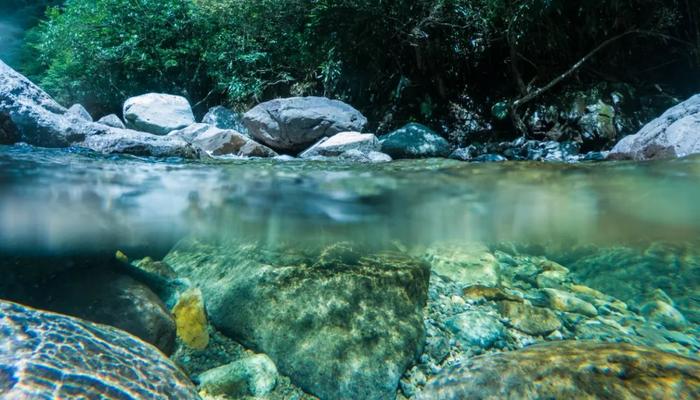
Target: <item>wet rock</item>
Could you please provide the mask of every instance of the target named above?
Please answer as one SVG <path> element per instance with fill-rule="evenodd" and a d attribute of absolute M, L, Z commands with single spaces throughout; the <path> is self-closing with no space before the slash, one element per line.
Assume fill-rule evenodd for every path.
<path fill-rule="evenodd" d="M 536 279 L 537 286 L 540 288 L 559 288 L 563 287 L 565 283 L 569 278 L 568 273 L 561 271 L 544 271 L 538 275 Z"/>
<path fill-rule="evenodd" d="M 225 243 L 215 245 L 189 239 L 179 244 L 164 260 L 182 276 L 188 277 L 202 290 L 211 322 L 226 334 L 255 350 L 269 355 L 282 373 L 308 392 L 325 399 L 363 398 L 368 399 L 394 398 L 401 374 L 421 353 L 424 342 L 423 309 L 427 300 L 429 267 L 418 260 L 392 253 L 360 254 L 336 245 L 333 249 L 302 251 L 282 247 L 270 248 L 253 243 Z"/>
<path fill-rule="evenodd" d="M 189 347 L 198 350 L 202 350 L 206 348 L 209 342 L 209 334 L 207 330 L 208 325 L 202 293 L 199 289 L 193 288 L 186 291 L 180 295 L 177 302 L 172 311 L 175 319 L 176 329 L 177 336 Z"/>
<path fill-rule="evenodd" d="M 374 134 L 364 134 L 357 132 L 342 132 L 330 137 L 323 138 L 311 147 L 300 154 L 299 158 L 307 158 L 317 156 L 332 157 L 336 157 L 350 150 L 358 151 L 364 154 L 380 151 L 381 147 L 379 142 Z"/>
<path fill-rule="evenodd" d="M 211 108 L 203 118 L 201 122 L 215 127 L 220 129 L 237 131 L 247 136 L 248 134 L 247 129 L 243 123 L 242 118 L 239 114 L 228 108 L 221 106 L 216 106 Z"/>
<path fill-rule="evenodd" d="M 473 159 L 474 162 L 502 162 L 507 161 L 507 158 L 503 157 L 502 155 L 496 154 L 485 154 L 478 156 Z"/>
<path fill-rule="evenodd" d="M 451 146 L 447 141 L 429 128 L 423 125 L 415 123 L 411 123 L 380 138 L 383 153 L 389 154 L 393 159 L 419 158 L 442 157 L 449 157 L 451 150 Z"/>
<path fill-rule="evenodd" d="M 184 128 L 196 122 L 189 103 L 184 97 L 166 94 L 152 93 L 142 95 L 130 98 L 126 100 L 123 106 L 123 113 L 124 119 L 128 128 L 158 135 L 164 135 L 172 131 Z"/>
<path fill-rule="evenodd" d="M 203 396 L 225 395 L 234 398 L 251 395 L 257 397 L 262 397 L 267 395 L 276 387 L 278 376 L 277 368 L 271 359 L 263 354 L 245 358 L 207 371 L 199 375 L 198 379 L 199 383 L 198 388 Z"/>
<path fill-rule="evenodd" d="M 641 160 L 682 157 L 700 152 L 700 137 L 697 133 L 700 129 L 700 93 L 669 109 L 659 117 L 646 125 L 636 134 L 625 137 L 616 144 L 608 156 L 609 159 L 626 159 Z"/>
<path fill-rule="evenodd" d="M 292 97 L 294 98 L 277 99 L 260 104 L 244 114 L 243 121 L 253 138 L 279 151 L 295 153 L 304 149 L 324 137 L 329 137 L 341 132 L 353 131 L 360 132 L 366 127 L 367 120 L 361 113 L 349 105 L 339 101 L 321 97 Z"/>
<path fill-rule="evenodd" d="M 525 303 L 509 301 L 500 301 L 498 307 L 499 311 L 503 317 L 508 318 L 508 324 L 514 328 L 529 335 L 538 336 L 545 336 L 562 327 L 561 322 L 553 312 L 545 308 L 535 307 Z"/>
<path fill-rule="evenodd" d="M 139 156 L 170 157 L 179 157 L 191 159 L 200 158 L 201 150 L 178 138 L 165 136 L 160 136 L 147 133 L 130 130 L 124 130 L 112 128 L 107 128 L 103 133 L 90 135 L 77 145 L 88 148 L 97 152 L 108 154 L 127 154 Z"/>
<path fill-rule="evenodd" d="M 81 140 L 93 129 L 88 121 L 81 123 L 73 123 L 69 117 L 65 115 L 67 110 L 53 100 L 50 96 L 19 73 L 0 61 L 0 140 L 6 144 L 10 144 L 20 141 L 36 146 L 49 147 L 64 147 Z"/>
<path fill-rule="evenodd" d="M 71 118 L 76 118 L 84 121 L 93 122 L 93 118 L 85 108 L 80 104 L 75 104 L 67 110 L 65 115 Z"/>
<path fill-rule="evenodd" d="M 467 360 L 460 366 L 446 372 L 428 385 L 425 391 L 418 396 L 419 400 L 493 399 L 561 399 L 576 398 L 599 399 L 634 399 L 647 398 L 670 399 L 688 399 L 700 397 L 700 361 L 659 351 L 654 349 L 626 344 L 567 341 L 542 344 L 516 351 L 478 357 Z"/>
<path fill-rule="evenodd" d="M 433 272 L 465 285 L 465 286 L 479 284 L 487 286 L 497 286 L 500 282 L 500 266 L 496 258 L 488 250 L 485 246 L 477 244 L 464 244 L 460 246 L 440 246 L 429 248 L 423 257 L 431 266 Z"/>
<path fill-rule="evenodd" d="M 503 289 L 499 288 L 480 285 L 472 285 L 464 289 L 464 296 L 468 298 L 475 299 L 482 298 L 491 301 L 500 301 L 505 300 L 519 302 L 523 302 L 523 298 L 507 292 Z"/>
<path fill-rule="evenodd" d="M 0 300 L 0 395 L 7 399 L 79 398 L 166 398 L 176 400 L 191 400 L 199 397 L 192 383 L 172 362 L 155 348 L 121 330 L 80 320 L 72 317 L 40 311 Z"/>
<path fill-rule="evenodd" d="M 181 139 L 206 152 L 212 155 L 217 156 L 260 157 L 273 157 L 279 155 L 271 149 L 234 130 L 227 130 L 221 129 L 205 124 L 194 124 L 183 129 L 171 132 L 166 136 L 172 138 Z"/>
<path fill-rule="evenodd" d="M 671 330 L 678 330 L 682 331 L 688 327 L 688 323 L 683 314 L 671 305 L 663 301 L 656 300 L 645 304 L 641 308 L 641 314 L 651 321 L 658 323 Z"/>
<path fill-rule="evenodd" d="M 541 290 L 547 300 L 549 307 L 553 309 L 565 312 L 576 313 L 592 317 L 599 315 L 597 309 L 591 304 L 578 298 L 571 293 L 555 289 L 548 288 Z"/>
<path fill-rule="evenodd" d="M 587 106 L 585 114 L 580 118 L 577 124 L 580 130 L 583 142 L 601 141 L 609 143 L 613 143 L 617 136 L 617 130 L 615 123 L 616 112 L 614 107 L 599 99 L 597 103 Z"/>
<path fill-rule="evenodd" d="M 367 153 L 361 152 L 363 151 L 353 149 L 343 152 L 338 158 L 345 161 L 355 162 L 362 163 L 383 163 L 392 161 L 392 158 L 387 154 L 375 151 L 371 151 Z"/>
<path fill-rule="evenodd" d="M 45 299 L 38 302 L 37 307 L 77 317 L 82 319 L 115 327 L 130 333 L 157 347 L 165 354 L 172 354 L 175 343 L 175 322 L 161 301 L 148 287 L 129 277 L 100 268 L 88 270 L 71 270 L 60 274 L 45 285 L 44 291 Z"/>
<path fill-rule="evenodd" d="M 110 114 L 101 118 L 97 121 L 97 123 L 111 127 L 121 129 L 126 129 L 126 127 L 122 121 L 118 116 L 114 114 Z"/>
<path fill-rule="evenodd" d="M 463 148 L 459 148 L 453 151 L 448 158 L 463 161 L 469 161 L 476 157 L 477 153 L 477 148 L 472 145 Z"/>
<path fill-rule="evenodd" d="M 496 343 L 505 339 L 505 329 L 499 319 L 494 316 L 481 311 L 468 311 L 457 315 L 447 320 L 446 325 L 458 340 L 462 341 L 467 346 L 477 346 L 486 349 L 495 345 Z"/>

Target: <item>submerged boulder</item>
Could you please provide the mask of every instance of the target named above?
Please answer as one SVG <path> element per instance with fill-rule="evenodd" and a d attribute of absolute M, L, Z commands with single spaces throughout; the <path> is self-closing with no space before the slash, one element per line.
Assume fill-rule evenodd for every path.
<path fill-rule="evenodd" d="M 451 152 L 451 147 L 447 140 L 443 138 L 429 128 L 423 125 L 415 123 L 411 123 L 380 138 L 382 151 L 389 154 L 393 159 L 443 157 L 448 157 Z"/>
<path fill-rule="evenodd" d="M 608 155 L 608 159 L 618 160 L 623 159 L 642 160 L 683 157 L 693 154 L 700 153 L 700 93 L 669 109 L 658 118 L 650 122 L 637 133 L 624 138 L 617 143 Z"/>
<path fill-rule="evenodd" d="M 280 371 L 303 389 L 323 399 L 394 399 L 400 377 L 421 352 L 424 340 L 423 312 L 427 299 L 429 267 L 421 261 L 392 253 L 366 254 L 355 251 L 348 245 L 338 244 L 319 251 L 302 251 L 297 248 L 270 248 L 253 243 L 223 243 L 211 244 L 191 239 L 178 244 L 165 259 L 180 275 L 189 279 L 202 290 L 211 322 L 224 333 L 256 351 L 269 355 Z"/>
<path fill-rule="evenodd" d="M 175 322 L 163 303 L 148 287 L 128 276 L 100 268 L 87 270 L 78 269 L 60 274 L 46 284 L 44 291 L 45 300 L 36 305 L 40 308 L 77 317 L 85 320 L 115 327 L 128 332 L 157 347 L 165 354 L 171 354 L 175 346 Z"/>
<path fill-rule="evenodd" d="M 244 157 L 274 157 L 279 155 L 271 149 L 234 130 L 228 129 L 220 129 L 210 125 L 204 124 L 194 124 L 184 129 L 172 132 L 167 136 L 181 139 L 196 146 L 212 155 L 218 156 L 229 155 Z"/>
<path fill-rule="evenodd" d="M 199 399 L 196 389 L 180 369 L 155 348 L 124 332 L 117 329 L 80 320 L 76 318 L 40 311 L 9 302 L 0 300 L 0 393 L 2 399 L 93 398 L 125 399 L 140 398 L 158 398 L 176 400 L 188 400 Z"/>
<path fill-rule="evenodd" d="M 381 148 L 379 142 L 374 134 L 363 134 L 359 132 L 341 132 L 329 138 L 323 138 L 311 147 L 300 154 L 300 158 L 306 158 L 318 156 L 331 157 L 336 157 L 348 151 L 352 150 L 359 151 L 365 154 L 372 152 L 378 152 Z"/>
<path fill-rule="evenodd" d="M 295 153 L 305 149 L 323 137 L 329 137 L 341 132 L 350 131 L 362 132 L 367 123 L 367 119 L 357 110 L 343 102 L 322 97 L 292 97 L 294 98 L 277 99 L 260 104 L 243 115 L 243 121 L 252 137 L 276 150 Z"/>
<path fill-rule="evenodd" d="M 181 129 L 195 123 L 195 119 L 189 103 L 184 97 L 166 94 L 154 93 L 149 93 L 127 99 L 123 106 L 123 114 L 127 127 L 132 129 L 159 135 L 164 135 L 174 130 Z"/>
<path fill-rule="evenodd" d="M 562 341 L 536 345 L 521 350 L 481 356 L 466 360 L 460 366 L 447 371 L 430 383 L 418 397 L 419 400 L 500 399 L 683 399 L 700 398 L 700 361 L 649 348 L 621 343 L 602 343 L 583 341 Z"/>

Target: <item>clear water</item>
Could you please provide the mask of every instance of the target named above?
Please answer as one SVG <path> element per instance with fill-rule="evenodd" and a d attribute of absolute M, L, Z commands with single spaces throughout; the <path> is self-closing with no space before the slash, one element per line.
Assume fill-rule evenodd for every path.
<path fill-rule="evenodd" d="M 481 243 L 496 251 L 548 257 L 570 268 L 580 282 L 627 302 L 636 311 L 660 289 L 670 297 L 689 323 L 683 337 L 698 340 L 700 330 L 700 157 L 660 162 L 576 164 L 513 163 L 471 164 L 448 160 L 400 161 L 376 165 L 292 161 L 218 160 L 205 163 L 120 156 L 104 156 L 78 149 L 39 149 L 23 146 L 0 147 L 0 261 L 24 257 L 80 256 L 121 250 L 131 255 L 163 257 L 177 241 L 192 234 L 251 239 L 269 246 L 304 247 L 349 242 L 361 249 L 395 249 L 411 252 L 437 245 L 464 246 Z M 684 355 L 692 355 L 698 349 L 690 345 Z"/>

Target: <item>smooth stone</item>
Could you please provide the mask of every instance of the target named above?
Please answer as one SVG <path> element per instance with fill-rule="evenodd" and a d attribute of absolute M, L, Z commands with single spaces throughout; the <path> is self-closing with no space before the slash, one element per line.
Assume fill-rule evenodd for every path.
<path fill-rule="evenodd" d="M 507 158 L 502 156 L 503 155 L 495 154 L 485 154 L 476 157 L 472 160 L 475 162 L 503 162 L 507 161 Z"/>
<path fill-rule="evenodd" d="M 538 275 L 536 279 L 537 286 L 540 288 L 563 288 L 564 284 L 569 278 L 568 273 L 560 271 L 544 271 Z"/>
<path fill-rule="evenodd" d="M 364 154 L 372 152 L 377 152 L 382 148 L 374 134 L 365 134 L 358 132 L 341 132 L 331 137 L 323 138 L 299 155 L 300 158 L 307 158 L 317 156 L 332 157 L 336 157 L 348 151 L 358 151 Z"/>
<path fill-rule="evenodd" d="M 535 307 L 523 302 L 505 301 L 500 301 L 498 304 L 499 313 L 508 319 L 508 324 L 520 331 L 533 336 L 546 336 L 562 327 L 561 321 L 557 317 L 551 310 L 545 308 Z"/>
<path fill-rule="evenodd" d="M 178 157 L 190 159 L 196 159 L 201 157 L 202 153 L 200 149 L 176 137 L 161 136 L 132 130 L 124 130 L 113 128 L 107 128 L 108 130 L 103 134 L 96 134 L 88 136 L 81 142 L 77 144 L 103 154 L 127 154 L 139 156 L 170 157 Z"/>
<path fill-rule="evenodd" d="M 268 354 L 280 371 L 304 390 L 323 399 L 363 398 L 372 400 L 394 398 L 402 373 L 421 355 L 424 344 L 423 310 L 427 301 L 429 266 L 423 262 L 397 253 L 363 254 L 344 243 L 302 252 L 284 246 L 270 247 L 253 242 L 224 242 L 210 243 L 192 238 L 179 243 L 164 259 L 181 276 L 190 279 L 203 293 L 210 322 L 225 334 L 257 352 Z"/>
<path fill-rule="evenodd" d="M 167 94 L 153 93 L 149 93 L 143 95 L 132 97 L 126 100 L 123 106 L 123 114 L 126 125 L 128 128 L 158 135 L 165 135 L 172 131 L 184 128 L 195 123 L 195 119 L 189 103 L 184 97 Z"/>
<path fill-rule="evenodd" d="M 459 314 L 447 320 L 445 324 L 458 340 L 469 346 L 477 346 L 481 348 L 486 349 L 493 347 L 497 342 L 505 339 L 505 330 L 503 325 L 498 318 L 481 311 L 468 311 Z"/>
<path fill-rule="evenodd" d="M 111 127 L 117 128 L 120 129 L 126 129 L 126 127 L 120 118 L 115 114 L 111 114 L 100 118 L 97 122 L 97 123 Z"/>
<path fill-rule="evenodd" d="M 156 348 L 123 331 L 107 326 L 92 323 L 71 317 L 37 310 L 17 304 L 0 300 L 0 396 L 4 399 L 150 399 L 195 400 L 200 398 L 194 386 L 183 372 Z"/>
<path fill-rule="evenodd" d="M 80 104 L 75 104 L 69 108 L 66 112 L 67 116 L 83 120 L 84 121 L 93 122 L 93 119 L 89 112 Z"/>
<path fill-rule="evenodd" d="M 617 143 L 608 155 L 608 159 L 618 160 L 623 159 L 642 160 L 684 157 L 693 154 L 700 153 L 700 110 L 700 94 L 696 94 L 683 102 L 669 109 L 660 116 L 647 124 L 636 134 L 625 137 Z"/>
<path fill-rule="evenodd" d="M 350 131 L 361 132 L 367 124 L 367 119 L 358 111 L 349 105 L 340 101 L 321 97 L 292 97 L 265 102 L 258 105 L 243 115 L 243 121 L 252 137 L 278 151 L 295 153 L 303 150 L 324 137 L 330 137 L 338 133 Z"/>
<path fill-rule="evenodd" d="M 501 399 L 700 399 L 700 361 L 646 347 L 617 343 L 604 343 L 585 341 L 557 341 L 532 346 L 520 350 L 486 355 L 464 360 L 461 365 L 446 371 L 428 384 L 425 390 L 417 396 L 417 400 Z"/>
<path fill-rule="evenodd" d="M 597 309 L 591 304 L 583 300 L 568 292 L 556 289 L 547 288 L 542 290 L 542 291 L 547 299 L 549 307 L 553 309 L 565 312 L 582 314 L 590 317 L 594 317 L 598 315 Z"/>
<path fill-rule="evenodd" d="M 453 281 L 458 282 L 466 286 L 479 284 L 481 285 L 494 287 L 499 285 L 501 280 L 501 271 L 499 262 L 486 246 L 475 243 L 472 244 L 467 243 L 459 245 L 448 245 L 432 247 L 426 250 L 423 257 L 431 266 L 432 271 Z"/>
<path fill-rule="evenodd" d="M 668 329 L 673 330 L 682 331 L 688 327 L 688 322 L 681 312 L 671 305 L 662 301 L 657 300 L 655 301 L 649 302 L 643 305 L 640 310 L 641 314 L 650 321 L 661 324 Z"/>
<path fill-rule="evenodd" d="M 178 336 L 186 346 L 196 350 L 202 350 L 206 348 L 209 342 L 208 324 L 203 297 L 201 291 L 196 288 L 191 288 L 180 295 L 172 311 L 175 320 L 177 337 Z"/>
<path fill-rule="evenodd" d="M 451 151 L 451 147 L 448 141 L 426 126 L 416 123 L 410 123 L 401 128 L 381 137 L 380 140 L 382 152 L 386 153 L 395 159 L 443 157 L 448 157 Z"/>
<path fill-rule="evenodd" d="M 227 130 L 221 129 L 205 124 L 193 124 L 184 129 L 171 132 L 166 136 L 168 137 L 181 139 L 204 151 L 213 156 L 259 157 L 264 158 L 277 156 L 278 154 L 271 149 L 234 130 Z"/>
<path fill-rule="evenodd" d="M 345 161 L 364 163 L 382 163 L 391 162 L 392 158 L 387 154 L 375 151 L 371 151 L 367 153 L 363 153 L 362 151 L 353 149 L 346 151 L 339 155 L 338 159 Z"/>
<path fill-rule="evenodd" d="M 208 396 L 224 395 L 236 398 L 251 395 L 257 397 L 263 397 L 269 394 L 276 386 L 278 377 L 278 371 L 272 360 L 264 354 L 258 354 L 206 371 L 198 376 L 199 383 L 198 388 L 203 395 Z"/>

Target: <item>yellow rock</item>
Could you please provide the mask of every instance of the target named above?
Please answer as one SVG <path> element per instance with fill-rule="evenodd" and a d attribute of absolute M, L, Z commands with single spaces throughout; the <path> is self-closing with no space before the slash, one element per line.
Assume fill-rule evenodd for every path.
<path fill-rule="evenodd" d="M 209 340 L 209 335 L 207 329 L 207 320 L 201 291 L 196 288 L 192 288 L 181 294 L 176 305 L 174 306 L 173 311 L 176 323 L 177 335 L 187 346 L 197 350 L 201 350 L 207 347 Z"/>
<path fill-rule="evenodd" d="M 115 258 L 119 261 L 123 263 L 128 263 L 129 261 L 128 257 L 121 251 L 119 250 L 117 250 L 115 256 Z"/>

